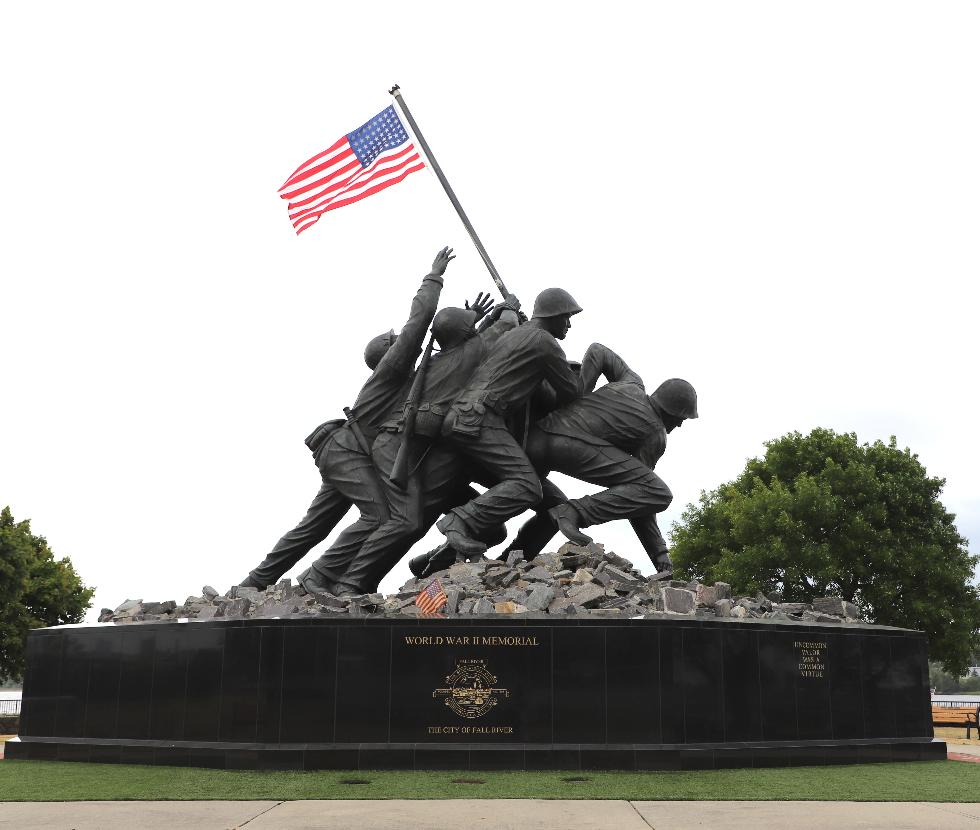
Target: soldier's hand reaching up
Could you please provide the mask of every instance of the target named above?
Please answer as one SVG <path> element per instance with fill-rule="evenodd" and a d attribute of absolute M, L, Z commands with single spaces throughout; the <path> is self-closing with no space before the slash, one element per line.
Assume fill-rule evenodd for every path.
<path fill-rule="evenodd" d="M 519 319 L 524 323 L 528 320 L 521 310 L 521 302 L 515 294 L 509 292 L 503 305 L 505 310 L 509 310 L 513 311 L 517 314 Z"/>
<path fill-rule="evenodd" d="M 465 309 L 475 312 L 477 321 L 483 318 L 489 311 L 493 305 L 492 299 L 489 293 L 485 294 L 481 291 L 471 306 L 468 300 L 464 303 Z"/>
<path fill-rule="evenodd" d="M 520 302 L 514 294 L 508 294 L 505 300 L 493 307 L 491 319 L 496 320 L 506 311 L 512 311 L 520 315 Z"/>
<path fill-rule="evenodd" d="M 450 260 L 456 257 L 452 254 L 453 249 L 447 246 L 440 251 L 436 256 L 433 262 L 431 273 L 435 276 L 443 276 Z"/>

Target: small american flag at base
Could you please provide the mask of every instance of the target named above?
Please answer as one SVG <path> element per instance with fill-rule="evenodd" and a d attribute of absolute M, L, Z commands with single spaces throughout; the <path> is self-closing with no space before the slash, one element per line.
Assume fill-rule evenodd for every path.
<path fill-rule="evenodd" d="M 409 175 L 422 169 L 424 164 L 393 106 L 389 106 L 360 127 L 343 136 L 331 146 L 307 160 L 289 177 L 279 192 L 281 198 L 288 201 L 289 218 L 298 234 L 315 224 L 324 212 L 348 205 L 403 181 Z"/>
<path fill-rule="evenodd" d="M 447 603 L 447 596 L 438 578 L 435 578 L 419 593 L 415 600 L 415 604 L 425 616 L 436 615 L 439 610 Z"/>

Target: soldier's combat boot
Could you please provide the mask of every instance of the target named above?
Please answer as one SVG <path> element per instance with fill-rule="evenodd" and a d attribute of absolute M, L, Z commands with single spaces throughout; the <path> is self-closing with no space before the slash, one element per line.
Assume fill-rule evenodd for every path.
<path fill-rule="evenodd" d="M 263 590 L 268 586 L 255 579 L 251 574 L 246 579 L 239 583 L 239 587 L 246 588 L 253 588 L 259 590 Z"/>
<path fill-rule="evenodd" d="M 430 576 L 435 573 L 447 569 L 457 562 L 457 551 L 447 542 L 428 554 L 428 559 L 421 575 L 423 578 Z"/>
<path fill-rule="evenodd" d="M 580 519 L 577 512 L 573 506 L 567 502 L 558 505 L 547 512 L 558 525 L 559 529 L 564 536 L 577 545 L 584 546 L 591 544 L 594 540 L 589 536 L 581 532 L 578 525 Z"/>
<path fill-rule="evenodd" d="M 454 512 L 450 512 L 440 519 L 436 526 L 446 537 L 451 547 L 465 556 L 473 556 L 484 553 L 487 548 L 485 544 L 474 539 L 469 534 L 470 532 L 462 518 Z"/>
<path fill-rule="evenodd" d="M 333 596 L 342 597 L 360 595 L 366 593 L 365 591 L 356 586 L 343 582 L 339 582 L 329 587 Z"/>
<path fill-rule="evenodd" d="M 448 541 L 438 547 L 426 553 L 413 557 L 409 560 L 409 569 L 416 578 L 423 578 L 442 570 L 446 570 L 458 560 L 457 553 Z"/>
<path fill-rule="evenodd" d="M 435 552 L 431 551 L 429 552 L 412 557 L 409 561 L 409 568 L 414 577 L 419 578 L 423 577 L 426 568 L 429 562 L 430 556 Z"/>
<path fill-rule="evenodd" d="M 664 551 L 655 557 L 651 557 L 657 573 L 650 579 L 659 581 L 662 580 L 668 580 L 673 578 L 673 569 L 672 562 L 667 551 Z"/>
<path fill-rule="evenodd" d="M 307 594 L 314 595 L 322 595 L 329 596 L 334 593 L 334 584 L 325 580 L 312 568 L 308 568 L 297 577 L 297 583 Z"/>

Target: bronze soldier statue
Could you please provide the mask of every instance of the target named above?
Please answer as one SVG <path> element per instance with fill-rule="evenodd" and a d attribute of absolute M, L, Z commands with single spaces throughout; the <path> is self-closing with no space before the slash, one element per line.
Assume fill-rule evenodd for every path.
<path fill-rule="evenodd" d="M 505 332 L 517 326 L 519 303 L 512 297 L 492 310 L 479 334 L 474 326 L 479 318 L 479 298 L 474 308 L 444 308 L 435 315 L 432 326 L 433 335 L 441 350 L 430 358 L 426 367 L 414 425 L 414 436 L 406 437 L 404 412 L 382 425 L 371 451 L 385 494 L 390 515 L 365 541 L 345 572 L 334 580 L 335 569 L 326 570 L 318 561 L 300 581 L 308 590 L 339 593 L 368 593 L 376 589 L 379 581 L 428 530 L 444 510 L 467 502 L 479 494 L 468 486 L 472 476 L 464 473 L 465 459 L 438 441 L 444 417 L 450 405 L 490 348 Z M 390 478 L 404 440 L 411 441 L 409 474 L 404 485 L 395 484 Z M 500 543 L 504 536 L 490 536 L 483 542 Z"/>
<path fill-rule="evenodd" d="M 325 539 L 354 503 L 361 511 L 361 519 L 346 530 L 332 548 L 338 555 L 349 554 L 336 576 L 342 573 L 349 559 L 382 518 L 387 518 L 383 489 L 366 450 L 359 445 L 358 434 L 372 442 L 379 427 L 397 411 L 405 398 L 425 333 L 436 311 L 446 268 L 453 258 L 452 249 L 447 247 L 439 252 L 413 300 L 409 318 L 398 336 L 392 330 L 369 341 L 363 357 L 373 373 L 362 388 L 352 409 L 352 421 L 334 420 L 321 425 L 308 439 L 322 478 L 321 488 L 300 523 L 282 537 L 272 550 L 241 584 L 245 587 L 263 588 L 277 580 L 317 544 Z"/>
<path fill-rule="evenodd" d="M 648 397 L 641 379 L 615 352 L 600 344 L 591 344 L 580 368 L 582 389 L 589 393 L 543 418 L 530 431 L 526 450 L 536 469 L 543 475 L 553 471 L 608 488 L 600 493 L 561 503 L 542 502 L 537 515 L 527 522 L 507 551 L 522 549 L 527 559 L 533 558 L 553 536 L 556 528 L 577 545 L 593 541 L 580 529 L 618 519 L 628 519 L 658 572 L 666 574 L 672 570 L 667 545 L 658 527 L 656 515 L 668 507 L 673 495 L 653 469 L 666 449 L 666 435 L 689 419 L 698 418 L 696 392 L 689 382 L 677 378 L 665 381 Z M 609 382 L 597 390 L 591 391 L 601 373 Z"/>
<path fill-rule="evenodd" d="M 527 442 L 528 456 L 541 475 L 545 493 L 534 517 L 526 521 L 500 558 L 504 559 L 517 550 L 529 561 L 539 554 L 560 529 L 573 542 L 586 545 L 593 540 L 579 529 L 617 519 L 629 519 L 639 539 L 661 577 L 670 576 L 672 569 L 667 546 L 657 524 L 657 514 L 670 505 L 672 494 L 653 469 L 666 448 L 666 434 L 680 426 L 686 418 L 698 418 L 696 392 L 686 380 L 674 379 L 663 382 L 652 395 L 647 396 L 641 379 L 614 351 L 595 343 L 587 351 L 580 370 L 580 384 L 586 395 L 548 414 L 532 427 Z M 570 500 L 545 477 L 552 470 L 595 484 L 604 485 L 609 489 L 585 498 Z M 409 566 L 415 576 L 426 576 L 451 565 L 455 558 L 451 551 L 439 549 L 413 558 Z M 610 383 L 593 392 L 598 376 L 604 375 Z"/>
<path fill-rule="evenodd" d="M 697 414 L 695 390 L 685 381 L 672 378 L 647 397 L 641 378 L 616 354 L 600 344 L 592 344 L 580 365 L 568 363 L 560 345 L 580 307 L 566 290 L 551 288 L 537 295 L 531 321 L 519 314 L 520 305 L 511 294 L 476 328 L 491 306 L 481 293 L 472 307 L 436 309 L 452 250 L 441 250 L 412 303 L 411 316 L 397 337 L 392 330 L 372 339 L 364 353 L 372 372 L 345 421 L 323 423 L 307 440 L 322 476 L 322 486 L 303 520 L 279 542 L 242 585 L 262 588 L 276 580 L 332 531 L 352 504 L 359 507 L 360 516 L 298 580 L 309 592 L 368 593 L 435 521 L 448 541 L 431 556 L 413 559 L 412 572 L 461 557 L 476 557 L 505 537 L 504 522 L 531 507 L 537 510 L 504 554 L 519 549 L 532 559 L 559 530 L 579 545 L 592 541 L 581 529 L 621 518 L 629 519 L 659 573 L 670 572 L 670 558 L 655 516 L 671 503 L 671 492 L 653 470 L 665 447 L 666 434 Z M 570 500 L 545 477 L 553 470 L 608 488 L 594 495 Z M 414 369 L 430 321 L 434 332 L 418 370 Z M 489 488 L 481 495 L 471 488 L 471 480 Z M 593 392 L 600 374 L 609 382 Z"/>
<path fill-rule="evenodd" d="M 542 383 L 547 380 L 560 403 L 573 400 L 579 392 L 578 378 L 569 366 L 557 341 L 564 338 L 571 326 L 570 318 L 582 310 L 567 291 L 551 287 L 537 296 L 530 322 L 503 334 L 452 403 L 442 425 L 441 433 L 444 443 L 487 474 L 494 483 L 487 491 L 447 514 L 436 524 L 451 545 L 463 555 L 476 555 L 486 550 L 486 544 L 479 540 L 542 499 L 542 487 L 538 475 L 520 444 L 508 429 L 506 419 L 523 408 Z"/>

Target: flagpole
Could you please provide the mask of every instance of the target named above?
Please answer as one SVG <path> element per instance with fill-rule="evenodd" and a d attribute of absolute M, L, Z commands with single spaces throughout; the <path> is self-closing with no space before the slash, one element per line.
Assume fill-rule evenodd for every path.
<path fill-rule="evenodd" d="M 485 249 L 436 160 L 429 146 L 421 133 L 404 100 L 399 87 L 396 83 L 389 91 L 396 101 L 418 140 L 425 155 L 431 165 L 471 239 L 489 271 L 492 278 L 505 300 L 509 293 Z"/>

